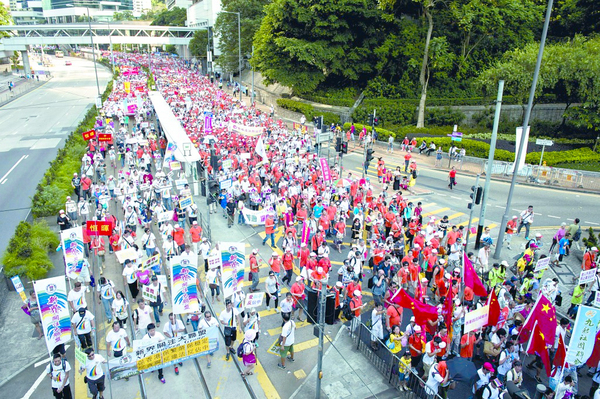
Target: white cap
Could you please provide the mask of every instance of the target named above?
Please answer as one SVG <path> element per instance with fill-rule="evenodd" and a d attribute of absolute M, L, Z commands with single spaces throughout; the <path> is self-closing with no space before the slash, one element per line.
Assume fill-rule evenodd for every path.
<path fill-rule="evenodd" d="M 258 249 L 253 249 L 252 253 L 255 254 L 259 253 L 258 252 Z"/>
<path fill-rule="evenodd" d="M 424 283 L 428 282 L 427 278 L 423 278 L 422 277 L 421 282 Z"/>
<path fill-rule="evenodd" d="M 450 279 L 451 277 L 452 276 L 448 273 L 445 273 L 444 277 L 447 279 Z"/>
<path fill-rule="evenodd" d="M 410 318 L 410 322 L 415 322 L 415 316 L 413 316 Z"/>
<path fill-rule="evenodd" d="M 432 253 L 435 254 L 439 253 L 438 252 L 438 250 L 436 249 L 432 249 Z"/>
<path fill-rule="evenodd" d="M 323 272 L 323 268 L 321 267 L 317 267 L 317 271 L 318 273 L 322 273 Z"/>
<path fill-rule="evenodd" d="M 308 255 L 311 256 L 315 256 L 316 258 L 317 254 L 314 252 L 312 252 Z"/>
<path fill-rule="evenodd" d="M 272 255 L 273 257 L 278 256 L 278 253 L 277 252 L 273 252 Z"/>
<path fill-rule="evenodd" d="M 439 347 L 442 349 L 446 348 L 446 342 L 442 341 L 441 343 L 440 341 Z"/>
<path fill-rule="evenodd" d="M 421 332 L 422 330 L 420 326 L 419 325 L 415 325 L 414 327 L 414 331 L 417 332 Z"/>
<path fill-rule="evenodd" d="M 516 215 L 512 217 L 513 221 L 515 219 L 518 219 L 518 215 L 517 217 Z"/>
<path fill-rule="evenodd" d="M 362 296 L 362 292 L 359 290 L 355 290 L 353 294 L 355 295 L 353 296 L 357 296 L 361 297 Z"/>
<path fill-rule="evenodd" d="M 592 246 L 591 251 L 598 251 L 598 248 L 597 247 L 593 247 Z"/>
<path fill-rule="evenodd" d="M 439 263 L 442 265 L 446 263 L 446 260 L 444 259 L 439 259 Z"/>
<path fill-rule="evenodd" d="M 303 242 L 304 243 L 301 243 L 300 247 L 306 247 L 307 245 L 307 244 Z"/>
<path fill-rule="evenodd" d="M 177 222 L 174 226 L 174 228 L 179 228 L 180 226 Z"/>
<path fill-rule="evenodd" d="M 295 280 L 295 281 L 299 281 L 298 282 L 303 280 L 303 277 L 301 276 L 297 276 Z"/>

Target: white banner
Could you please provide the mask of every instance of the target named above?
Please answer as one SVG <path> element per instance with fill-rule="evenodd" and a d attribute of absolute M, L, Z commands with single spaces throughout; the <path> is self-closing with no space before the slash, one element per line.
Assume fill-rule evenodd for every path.
<path fill-rule="evenodd" d="M 579 285 L 584 284 L 586 284 L 594 281 L 596 273 L 596 269 L 594 268 L 595 269 L 586 270 L 582 270 L 580 274 L 579 281 Z"/>
<path fill-rule="evenodd" d="M 227 298 L 233 295 L 237 288 L 242 285 L 244 277 L 245 259 L 245 244 L 243 243 L 222 243 L 218 246 L 221 250 L 222 268 L 223 297 Z"/>
<path fill-rule="evenodd" d="M 232 123 L 231 126 L 231 130 L 232 130 L 238 133 L 249 136 L 255 136 L 259 135 L 263 133 L 264 129 L 263 127 L 258 127 L 241 125 L 241 124 Z"/>
<path fill-rule="evenodd" d="M 254 211 L 247 208 L 244 208 L 242 211 L 246 224 L 255 225 L 264 225 L 268 216 L 271 215 L 277 215 L 272 206 L 268 207 L 258 211 Z"/>
<path fill-rule="evenodd" d="M 467 313 L 465 316 L 464 325 L 464 334 L 465 334 L 471 331 L 474 331 L 486 325 L 488 321 L 489 313 L 489 304 L 480 308 Z"/>
<path fill-rule="evenodd" d="M 550 257 L 546 257 L 538 260 L 535 267 L 534 272 L 537 273 L 541 271 L 545 270 L 549 268 L 551 258 Z"/>
<path fill-rule="evenodd" d="M 63 276 L 59 276 L 33 282 L 38 304 L 40 311 L 40 316 L 42 323 L 42 328 L 49 353 L 57 346 L 68 342 L 71 338 L 71 328 L 70 315 L 68 307 L 66 284 Z"/>
<path fill-rule="evenodd" d="M 183 256 L 175 256 L 170 260 L 171 266 L 171 281 L 173 309 L 173 313 L 178 314 L 185 314 L 199 311 L 198 293 L 196 283 L 198 258 L 195 256 Z"/>

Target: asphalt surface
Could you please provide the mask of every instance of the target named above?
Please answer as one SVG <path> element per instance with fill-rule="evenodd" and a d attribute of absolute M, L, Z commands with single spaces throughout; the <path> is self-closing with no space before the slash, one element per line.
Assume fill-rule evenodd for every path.
<path fill-rule="evenodd" d="M 3 252 L 18 223 L 26 217 L 29 211 L 31 198 L 50 161 L 55 157 L 57 152 L 70 132 L 74 130 L 87 111 L 95 103 L 96 89 L 93 63 L 85 60 L 74 58 L 69 58 L 74 65 L 64 66 L 64 59 L 55 61 L 55 66 L 50 68 L 54 78 L 42 86 L 0 108 L 0 203 L 0 217 L 2 224 L 0 231 L 0 253 Z M 100 90 L 103 91 L 112 74 L 105 68 L 98 65 L 98 75 L 100 83 Z"/>

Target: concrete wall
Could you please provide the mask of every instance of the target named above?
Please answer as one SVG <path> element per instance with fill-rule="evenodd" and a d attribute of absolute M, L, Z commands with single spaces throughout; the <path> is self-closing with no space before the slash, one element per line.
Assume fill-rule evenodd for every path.
<path fill-rule="evenodd" d="M 531 120 L 542 120 L 552 122 L 561 122 L 564 111 L 566 108 L 566 104 L 562 104 L 539 104 L 534 106 L 532 111 Z M 491 116 L 493 119 L 494 106 L 451 106 L 450 109 L 457 110 L 465 114 L 466 118 L 459 124 L 469 126 L 474 125 L 473 116 L 483 112 L 487 109 L 491 109 Z M 513 120 L 520 121 L 523 117 L 524 107 L 519 105 L 503 105 L 501 116 Z M 429 109 L 444 108 L 446 107 L 427 107 Z"/>

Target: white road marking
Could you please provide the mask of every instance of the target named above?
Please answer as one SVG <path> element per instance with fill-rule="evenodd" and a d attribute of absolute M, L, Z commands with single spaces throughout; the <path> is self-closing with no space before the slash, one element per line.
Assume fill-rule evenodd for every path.
<path fill-rule="evenodd" d="M 587 221 L 583 222 L 585 223 L 594 225 L 598 225 L 598 223 L 591 222 Z"/>
<path fill-rule="evenodd" d="M 551 215 L 546 215 L 550 218 L 560 219 L 560 217 Z"/>
<path fill-rule="evenodd" d="M 0 177 L 0 184 L 4 184 L 6 182 L 7 178 L 7 177 L 18 165 L 22 160 L 27 158 L 29 156 L 27 155 L 23 155 L 13 166 L 1 179 Z"/>
<path fill-rule="evenodd" d="M 35 369 L 36 368 L 46 363 L 50 362 L 51 358 L 49 357 L 44 360 L 38 362 L 34 364 Z"/>
<path fill-rule="evenodd" d="M 435 195 L 445 197 L 448 195 L 439 193 Z"/>
<path fill-rule="evenodd" d="M 451 196 L 451 198 L 459 200 L 463 199 L 462 198 L 454 196 Z"/>
<path fill-rule="evenodd" d="M 41 373 L 41 374 L 22 398 L 23 399 L 28 399 L 32 396 L 35 391 L 43 381 L 47 374 L 45 370 Z"/>
<path fill-rule="evenodd" d="M 494 206 L 497 208 L 504 209 L 505 207 L 497 205 Z"/>
<path fill-rule="evenodd" d="M 521 210 L 513 208 L 512 210 L 517 212 L 521 212 L 519 211 Z"/>

